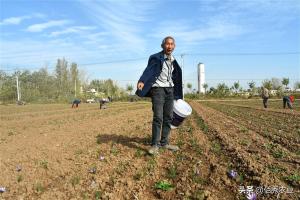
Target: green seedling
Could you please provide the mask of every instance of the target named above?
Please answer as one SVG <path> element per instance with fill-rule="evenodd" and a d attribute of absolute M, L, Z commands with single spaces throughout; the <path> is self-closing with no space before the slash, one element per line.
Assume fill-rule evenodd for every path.
<path fill-rule="evenodd" d="M 48 161 L 44 160 L 43 160 L 41 161 L 40 162 L 40 166 L 45 169 L 48 169 Z"/>
<path fill-rule="evenodd" d="M 276 174 L 282 172 L 286 171 L 285 170 L 285 169 L 278 166 L 269 165 L 268 168 L 271 172 Z"/>
<path fill-rule="evenodd" d="M 23 180 L 23 176 L 22 175 L 18 175 L 17 178 L 17 182 L 21 182 Z"/>
<path fill-rule="evenodd" d="M 160 189 L 164 191 L 167 191 L 173 189 L 174 187 L 173 185 L 166 181 L 160 181 L 156 183 L 155 184 L 155 189 Z"/>
<path fill-rule="evenodd" d="M 100 200 L 102 196 L 102 195 L 101 191 L 96 191 L 94 197 L 95 195 L 95 199 L 97 200 Z"/>
<path fill-rule="evenodd" d="M 294 185 L 296 185 L 300 183 L 300 175 L 296 173 L 293 174 L 285 177 L 285 180 L 289 182 Z"/>
<path fill-rule="evenodd" d="M 212 151 L 217 154 L 219 154 L 221 150 L 221 145 L 219 143 L 215 142 L 212 144 Z"/>
<path fill-rule="evenodd" d="M 277 149 L 279 150 L 276 150 L 272 151 L 272 154 L 274 158 L 282 158 L 286 156 L 285 152 L 281 150 Z"/>
<path fill-rule="evenodd" d="M 140 158 L 144 156 L 145 154 L 145 152 L 140 149 L 137 149 L 135 153 L 135 157 Z"/>
<path fill-rule="evenodd" d="M 40 183 L 38 183 L 35 185 L 35 189 L 38 193 L 43 192 L 45 191 L 45 187 Z"/>
<path fill-rule="evenodd" d="M 247 133 L 249 130 L 245 127 L 241 127 L 240 126 L 239 131 L 243 133 Z"/>

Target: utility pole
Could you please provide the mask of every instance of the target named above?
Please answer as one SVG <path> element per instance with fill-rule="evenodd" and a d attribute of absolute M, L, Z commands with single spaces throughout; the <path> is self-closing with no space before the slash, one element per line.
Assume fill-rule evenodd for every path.
<path fill-rule="evenodd" d="M 77 91 L 76 84 L 76 77 L 75 80 L 75 99 L 76 97 L 76 89 Z"/>
<path fill-rule="evenodd" d="M 17 99 L 19 103 L 20 100 L 20 93 L 19 84 L 18 75 L 16 75 L 16 79 L 17 89 Z"/>
<path fill-rule="evenodd" d="M 184 93 L 185 95 L 184 88 L 185 84 L 184 77 L 184 56 L 187 54 L 185 54 L 184 53 L 180 55 L 181 57 L 182 64 L 181 62 L 182 70 L 182 87 L 183 89 L 182 88 L 183 92 L 183 101 L 184 99 Z"/>

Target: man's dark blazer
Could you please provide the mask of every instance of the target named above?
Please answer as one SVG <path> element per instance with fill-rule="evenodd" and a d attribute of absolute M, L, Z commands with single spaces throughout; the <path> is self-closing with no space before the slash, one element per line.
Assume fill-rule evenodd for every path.
<path fill-rule="evenodd" d="M 144 86 L 142 90 L 137 89 L 136 94 L 137 95 L 141 97 L 150 97 L 150 91 L 152 86 L 156 81 L 160 74 L 161 73 L 164 60 L 164 54 L 162 50 L 161 52 L 154 54 L 149 57 L 148 64 L 138 82 L 143 82 Z M 174 60 L 173 63 L 173 67 L 174 69 L 172 74 L 172 78 L 174 85 L 174 99 L 182 99 L 183 97 L 182 84 L 182 71 L 176 60 Z"/>

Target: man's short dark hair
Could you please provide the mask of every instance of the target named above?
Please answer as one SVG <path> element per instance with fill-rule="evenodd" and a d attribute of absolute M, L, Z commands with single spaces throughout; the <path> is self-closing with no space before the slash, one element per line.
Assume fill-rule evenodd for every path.
<path fill-rule="evenodd" d="M 175 40 L 172 36 L 168 36 L 166 37 L 162 40 L 161 46 L 163 49 L 164 44 L 165 44 L 167 39 L 172 39 L 175 44 Z"/>

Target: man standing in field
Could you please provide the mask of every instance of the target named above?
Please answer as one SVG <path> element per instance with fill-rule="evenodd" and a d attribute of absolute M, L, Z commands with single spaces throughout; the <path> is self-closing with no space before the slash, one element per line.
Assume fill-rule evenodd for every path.
<path fill-rule="evenodd" d="M 163 148 L 175 151 L 179 149 L 177 146 L 169 144 L 169 137 L 171 126 L 172 119 L 173 115 L 173 103 L 174 99 L 182 99 L 183 95 L 182 88 L 182 71 L 179 65 L 176 60 L 173 56 L 172 53 L 175 48 L 175 41 L 173 37 L 169 36 L 163 39 L 161 46 L 163 50 L 161 52 L 154 54 L 149 57 L 148 64 L 137 84 L 137 89 L 136 94 L 141 97 L 151 97 L 152 103 L 153 118 L 152 125 L 152 136 L 151 147 L 148 152 L 153 155 L 158 153 L 159 148 Z"/>
<path fill-rule="evenodd" d="M 269 90 L 267 88 L 263 87 L 261 87 L 261 96 L 263 100 L 264 109 L 265 108 L 267 108 L 267 104 L 269 97 Z"/>

